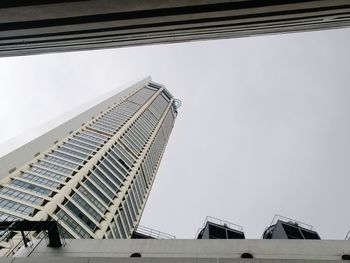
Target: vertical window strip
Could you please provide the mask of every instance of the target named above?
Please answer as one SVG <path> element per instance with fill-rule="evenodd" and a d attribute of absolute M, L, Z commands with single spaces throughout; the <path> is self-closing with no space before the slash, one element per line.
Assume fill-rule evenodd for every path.
<path fill-rule="evenodd" d="M 134 223 L 131 216 L 129 208 L 126 202 L 126 201 L 125 199 L 123 206 L 124 212 L 125 210 L 126 217 L 129 223 L 130 229 L 133 229 L 134 227 Z"/>
<path fill-rule="evenodd" d="M 139 212 L 138 206 L 135 199 L 135 195 L 136 193 L 134 192 L 134 188 L 131 188 L 129 193 L 131 202 L 132 204 L 133 209 L 134 207 L 135 216 L 137 216 Z"/>
<path fill-rule="evenodd" d="M 96 171 L 101 178 L 111 187 L 109 188 L 113 188 L 113 192 L 114 190 L 115 192 L 119 190 L 119 186 L 123 183 L 118 180 L 118 179 L 113 173 L 113 172 L 108 169 L 105 164 L 106 162 L 104 159 L 101 163 L 96 166 L 97 167 L 95 171 Z"/>
<path fill-rule="evenodd" d="M 121 179 L 123 179 L 127 177 L 130 170 L 130 169 L 125 163 L 122 159 L 118 158 L 118 156 L 112 151 L 110 151 L 108 157 L 105 158 L 111 163 L 121 176 Z"/>
<path fill-rule="evenodd" d="M 127 239 L 126 226 L 125 228 L 121 219 L 120 212 L 120 210 L 116 216 L 117 223 L 121 234 L 121 237 L 125 239 L 126 237 Z"/>
<path fill-rule="evenodd" d="M 113 232 L 116 239 L 120 239 L 120 235 L 118 231 L 117 224 L 117 223 L 114 219 L 113 222 L 111 224 L 111 228 Z"/>
<path fill-rule="evenodd" d="M 125 199 L 126 201 L 126 205 L 127 203 L 128 209 L 133 223 L 134 221 L 135 223 L 136 217 L 136 213 L 133 206 L 132 205 L 130 199 L 131 198 L 130 195 L 130 193 Z"/>
<path fill-rule="evenodd" d="M 125 228 L 125 230 L 127 237 L 129 237 L 131 233 L 131 226 L 129 224 L 128 220 L 126 218 L 125 212 L 122 208 L 120 211 L 120 216 L 122 221 Z"/>
<path fill-rule="evenodd" d="M 83 228 L 71 217 L 64 211 L 61 209 L 56 215 L 61 221 L 65 223 L 65 225 L 71 229 L 71 231 L 75 233 L 81 238 L 91 238 L 91 235 Z"/>
<path fill-rule="evenodd" d="M 83 224 L 93 232 L 96 228 L 97 227 L 95 223 L 94 223 L 76 206 L 73 203 L 69 201 L 63 206 L 67 209 Z"/>
<path fill-rule="evenodd" d="M 108 206 L 110 202 L 110 198 L 106 196 L 108 195 L 103 194 L 103 191 L 96 186 L 95 185 L 92 180 L 87 179 L 87 180 L 84 181 L 83 186 L 85 187 L 96 194 L 101 200 L 104 204 Z"/>
<path fill-rule="evenodd" d="M 109 185 L 108 185 L 110 181 L 109 180 L 107 181 L 104 175 L 99 172 L 99 170 L 96 174 L 96 170 L 94 171 L 93 171 L 90 177 L 91 181 L 95 183 L 97 187 L 98 187 L 111 199 L 113 199 L 114 195 L 113 190 L 111 190 Z"/>
<path fill-rule="evenodd" d="M 83 209 L 98 223 L 100 222 L 103 217 L 99 211 L 93 207 L 82 197 L 77 193 L 74 193 L 71 198 L 74 201 Z"/>
<path fill-rule="evenodd" d="M 81 185 L 77 190 L 78 190 L 83 197 L 88 199 L 94 206 L 97 209 L 103 214 L 107 211 L 107 209 L 98 199 L 98 197 L 96 197 L 91 193 L 85 187 Z M 92 190 L 91 192 L 93 192 Z"/>
<path fill-rule="evenodd" d="M 112 145 L 111 151 L 112 151 L 130 167 L 130 168 L 133 167 L 134 163 L 136 162 L 134 158 L 123 148 L 122 147 L 122 146 L 117 143 L 113 147 Z"/>
<path fill-rule="evenodd" d="M 101 161 L 105 166 L 111 170 L 112 174 L 112 176 L 111 176 L 119 188 L 121 184 L 122 185 L 125 178 L 121 172 L 115 167 L 111 160 L 112 160 L 111 156 L 106 156 L 103 161 Z"/>
<path fill-rule="evenodd" d="M 135 182 L 134 180 L 132 187 L 132 192 L 134 193 L 135 201 L 136 199 L 137 208 L 139 209 L 141 208 L 142 200 L 141 202 L 141 197 L 139 195 L 139 190 L 138 190 Z"/>

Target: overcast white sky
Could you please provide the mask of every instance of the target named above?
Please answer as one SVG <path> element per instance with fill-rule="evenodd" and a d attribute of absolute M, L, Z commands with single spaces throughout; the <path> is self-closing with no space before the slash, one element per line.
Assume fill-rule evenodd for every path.
<path fill-rule="evenodd" d="M 183 102 L 140 224 L 175 235 L 179 238 L 192 238 L 208 214 L 243 226 L 247 238 L 259 238 L 275 214 L 281 214 L 313 225 L 323 239 L 343 239 L 350 228 L 349 194 L 350 150 L 350 29 L 328 31 L 165 45 L 7 58 L 0 58 L 1 95 L 0 100 L 0 143 L 56 117 L 125 83 L 143 76 L 151 75 L 154 81 L 165 84 L 172 93 Z"/>

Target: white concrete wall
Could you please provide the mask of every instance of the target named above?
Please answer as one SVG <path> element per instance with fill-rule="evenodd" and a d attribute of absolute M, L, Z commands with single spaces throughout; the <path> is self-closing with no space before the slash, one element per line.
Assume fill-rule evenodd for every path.
<path fill-rule="evenodd" d="M 17 256 L 26 257 L 29 253 L 33 263 L 40 258 L 60 257 L 63 258 L 65 263 L 67 258 L 79 258 L 83 261 L 71 261 L 74 262 L 88 262 L 85 258 L 96 258 L 89 262 L 132 262 L 126 259 L 133 253 L 141 253 L 142 258 L 148 258 L 152 262 L 209 262 L 238 262 L 242 254 L 247 252 L 253 254 L 256 260 L 248 259 L 241 262 L 287 262 L 291 263 L 302 262 L 332 262 L 340 260 L 343 254 L 350 254 L 350 242 L 339 240 L 179 240 L 139 240 L 135 239 L 127 240 L 95 240 L 83 239 L 79 240 L 67 240 L 67 245 L 62 248 L 48 248 L 43 240 L 34 250 L 30 248 L 25 251 L 21 251 Z M 117 258 L 124 258 L 120 261 L 115 259 Z M 97 258 L 104 258 L 99 260 Z"/>

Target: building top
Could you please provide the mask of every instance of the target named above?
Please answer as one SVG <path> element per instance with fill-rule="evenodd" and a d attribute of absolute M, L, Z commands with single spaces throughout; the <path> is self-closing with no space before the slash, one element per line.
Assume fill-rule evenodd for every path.
<path fill-rule="evenodd" d="M 0 148 L 0 180 L 4 178 L 12 172 L 48 148 L 54 145 L 60 140 L 68 135 L 83 124 L 88 122 L 102 111 L 106 110 L 111 104 L 116 103 L 124 99 L 129 94 L 149 84 L 152 87 L 158 89 L 162 87 L 167 95 L 172 98 L 174 98 L 169 91 L 162 85 L 152 81 L 151 76 L 136 81 L 131 85 L 129 83 L 120 87 L 97 98 L 90 102 L 86 103 L 59 117 L 27 132 L 2 144 Z M 173 110 L 176 115 L 177 113 L 177 107 L 173 105 Z"/>

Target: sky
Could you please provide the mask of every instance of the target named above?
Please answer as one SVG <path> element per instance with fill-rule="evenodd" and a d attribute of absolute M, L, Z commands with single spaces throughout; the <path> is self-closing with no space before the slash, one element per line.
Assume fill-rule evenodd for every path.
<path fill-rule="evenodd" d="M 141 220 L 141 224 L 182 238 L 193 238 L 208 215 L 243 226 L 247 238 L 260 238 L 264 230 L 270 223 L 274 215 L 278 214 L 311 224 L 323 239 L 344 239 L 350 228 L 349 194 L 350 176 L 350 102 L 350 29 L 334 30 L 221 40 L 202 41 L 172 44 L 5 58 L 0 58 L 1 95 L 0 100 L 0 143 L 22 134 L 73 109 L 130 81 L 151 75 L 153 80 L 166 85 L 170 92 L 183 102 Z"/>

